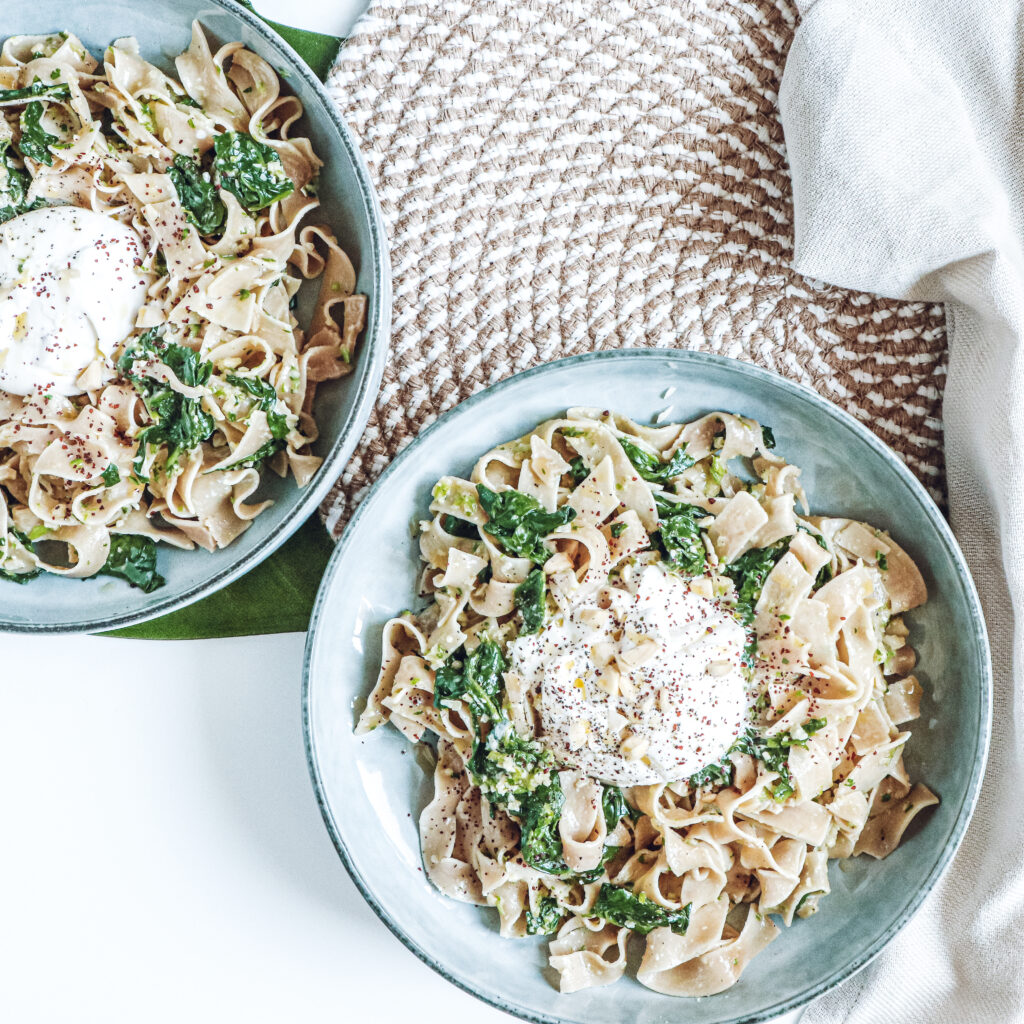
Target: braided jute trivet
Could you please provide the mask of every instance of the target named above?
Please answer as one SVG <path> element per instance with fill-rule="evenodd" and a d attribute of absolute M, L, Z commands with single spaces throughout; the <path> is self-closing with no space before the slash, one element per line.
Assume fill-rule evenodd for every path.
<path fill-rule="evenodd" d="M 323 506 L 334 534 L 397 451 L 432 420 L 473 393 L 513 373 L 562 356 L 606 348 L 657 347 L 701 349 L 749 360 L 813 387 L 861 420 L 896 449 L 940 501 L 943 490 L 940 402 L 945 373 L 945 334 L 942 307 L 889 300 L 821 285 L 791 271 L 794 210 L 776 94 L 798 14 L 791 0 L 446 0 L 375 0 L 341 54 L 328 86 L 362 147 L 379 193 L 392 247 L 394 298 L 392 351 L 376 407 L 355 456 Z"/>

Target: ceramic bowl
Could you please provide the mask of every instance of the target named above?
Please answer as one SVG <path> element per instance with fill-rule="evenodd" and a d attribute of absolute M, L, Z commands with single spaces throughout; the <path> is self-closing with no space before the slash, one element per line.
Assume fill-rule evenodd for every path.
<path fill-rule="evenodd" d="M 566 359 L 517 375 L 471 398 L 424 431 L 393 463 L 360 507 L 339 544 L 320 590 L 305 654 L 304 724 L 309 766 L 325 821 L 343 862 L 370 905 L 409 949 L 449 980 L 500 1009 L 530 1021 L 605 1024 L 686 1021 L 690 1024 L 753 1024 L 794 1009 L 863 968 L 902 927 L 934 886 L 961 840 L 977 795 L 986 756 L 989 730 L 990 670 L 986 635 L 978 598 L 959 549 L 939 510 L 895 454 L 860 424 L 808 389 L 744 363 L 699 353 L 646 350 L 602 353 Z M 572 406 L 609 406 L 644 423 L 666 408 L 673 420 L 686 420 L 716 409 L 743 413 L 773 427 L 781 454 L 801 467 L 812 510 L 860 518 L 889 530 L 922 567 L 931 599 L 908 616 L 926 697 L 906 755 L 909 771 L 941 796 L 941 805 L 916 819 L 904 843 L 884 862 L 862 857 L 830 866 L 831 890 L 816 916 L 798 921 L 752 962 L 734 988 L 701 1000 L 676 999 L 650 991 L 628 976 L 609 987 L 562 995 L 547 980 L 544 939 L 500 939 L 494 911 L 454 902 L 433 889 L 422 872 L 416 821 L 433 788 L 403 736 L 388 726 L 360 738 L 353 734 L 356 717 L 378 674 L 382 623 L 414 602 L 419 558 L 409 523 L 426 515 L 432 486 L 443 473 L 468 475 L 479 453 Z"/>
<path fill-rule="evenodd" d="M 76 581 L 43 575 L 26 586 L 0 581 L 0 631 L 35 632 L 88 632 L 119 628 L 172 611 L 214 592 L 261 562 L 310 516 L 345 466 L 366 423 L 380 384 L 388 346 L 391 291 L 387 244 L 379 206 L 363 158 L 323 86 L 290 47 L 254 15 L 231 0 L 165 0 L 141 5 L 134 0 L 16 0 L 3 4 L 0 38 L 65 30 L 76 34 L 96 57 L 116 38 L 134 34 L 144 57 L 173 74 L 173 58 L 188 45 L 192 18 L 198 18 L 213 42 L 240 40 L 281 72 L 284 89 L 298 95 L 306 111 L 294 134 L 307 135 L 324 163 L 319 182 L 322 214 L 357 267 L 357 289 L 369 296 L 367 320 L 352 375 L 318 388 L 316 413 L 321 435 L 313 450 L 325 460 L 312 480 L 303 490 L 270 474 L 258 492 L 276 501 L 236 542 L 218 552 L 179 551 L 161 544 L 157 563 L 168 584 L 149 595 L 109 576 Z M 318 284 L 312 281 L 300 291 L 299 320 L 308 324 Z"/>

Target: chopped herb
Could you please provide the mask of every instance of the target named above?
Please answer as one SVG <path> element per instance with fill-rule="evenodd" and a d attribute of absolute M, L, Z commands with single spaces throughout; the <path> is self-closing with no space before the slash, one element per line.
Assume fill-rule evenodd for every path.
<path fill-rule="evenodd" d="M 120 473 L 117 465 L 111 462 L 101 475 L 103 482 L 106 487 L 112 487 L 121 481 Z"/>
<path fill-rule="evenodd" d="M 767 426 L 762 425 L 761 427 L 763 440 L 763 446 L 767 449 L 774 449 L 776 446 L 776 440 L 772 428 Z"/>
<path fill-rule="evenodd" d="M 883 571 L 888 571 L 888 563 L 886 554 L 880 551 L 876 552 L 876 559 L 878 567 Z"/>
<path fill-rule="evenodd" d="M 625 530 L 627 524 L 620 522 L 611 525 L 610 530 L 611 536 L 616 539 L 620 537 Z"/>
<path fill-rule="evenodd" d="M 589 475 L 590 471 L 584 460 L 580 457 L 574 457 L 570 463 L 570 473 L 573 479 L 575 485 L 579 485 Z"/>

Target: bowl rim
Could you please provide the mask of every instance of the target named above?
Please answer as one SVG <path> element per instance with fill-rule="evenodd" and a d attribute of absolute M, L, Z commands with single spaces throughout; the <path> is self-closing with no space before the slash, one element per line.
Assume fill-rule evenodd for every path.
<path fill-rule="evenodd" d="M 320 811 L 337 853 L 354 884 L 376 915 L 409 951 L 449 982 L 483 1002 L 531 1024 L 578 1024 L 577 1018 L 536 1012 L 514 1005 L 495 993 L 476 990 L 470 983 L 454 975 L 438 958 L 411 939 L 387 912 L 355 866 L 328 805 L 310 720 L 311 683 L 327 595 L 355 537 L 352 528 L 367 514 L 374 495 L 413 458 L 445 421 L 469 416 L 477 406 L 515 384 L 548 374 L 553 368 L 595 362 L 666 360 L 685 366 L 718 365 L 756 382 L 789 390 L 823 414 L 838 419 L 888 463 L 910 487 L 958 570 L 969 606 L 974 637 L 979 647 L 981 666 L 979 689 L 981 728 L 970 778 L 948 840 L 924 881 L 892 924 L 869 946 L 822 981 L 795 996 L 733 1020 L 728 1024 L 761 1024 L 798 1009 L 857 974 L 877 957 L 914 915 L 947 870 L 960 845 L 977 803 L 990 746 L 992 707 L 992 668 L 987 630 L 976 586 L 952 530 L 933 499 L 898 455 L 857 419 L 808 387 L 762 367 L 714 353 L 659 348 L 600 351 L 566 357 L 514 374 L 480 391 L 439 416 L 395 457 L 358 507 L 328 563 L 311 617 L 304 653 L 302 692 L 302 724 L 307 764 Z"/>
<path fill-rule="evenodd" d="M 372 319 L 366 324 L 355 374 L 358 386 L 352 407 L 335 441 L 306 489 L 294 489 L 298 499 L 272 533 L 245 555 L 180 594 L 158 601 L 148 608 L 101 619 L 82 618 L 55 623 L 10 622 L 0 615 L 0 633 L 39 634 L 73 634 L 101 632 L 128 627 L 174 612 L 209 596 L 244 575 L 275 552 L 311 516 L 340 476 L 363 433 L 378 394 L 390 348 L 392 281 L 389 246 L 382 209 L 365 160 L 325 85 L 286 41 L 254 12 L 234 0 L 204 0 L 222 12 L 237 19 L 283 53 L 290 74 L 298 75 L 313 91 L 327 120 L 338 134 L 352 164 L 358 184 L 358 195 L 369 230 L 369 251 L 358 255 L 369 268 L 376 300 L 372 305 Z"/>

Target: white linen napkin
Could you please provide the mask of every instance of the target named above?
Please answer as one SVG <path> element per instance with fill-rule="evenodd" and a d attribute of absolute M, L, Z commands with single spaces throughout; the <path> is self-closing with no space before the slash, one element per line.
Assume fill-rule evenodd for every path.
<path fill-rule="evenodd" d="M 804 1024 L 924 1021 L 940 1024 L 999 1024 L 1024 1018 L 1024 820 L 1020 791 L 1024 778 L 1024 710 L 1019 680 L 1024 677 L 1021 625 L 1014 613 L 1024 614 L 1024 48 L 1024 8 L 1015 0 L 819 0 L 803 4 L 803 20 L 790 51 L 779 95 L 793 180 L 796 234 L 795 268 L 808 276 L 889 296 L 946 302 L 950 357 L 943 413 L 951 521 L 981 593 L 992 642 L 995 694 L 991 757 L 976 814 L 949 872 L 897 940 L 866 971 L 809 1007 Z"/>

